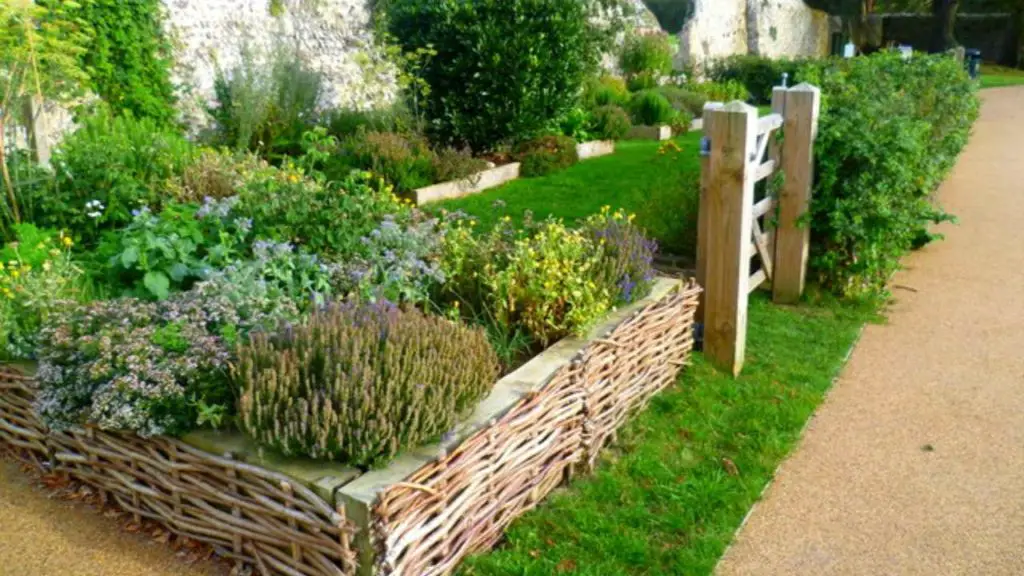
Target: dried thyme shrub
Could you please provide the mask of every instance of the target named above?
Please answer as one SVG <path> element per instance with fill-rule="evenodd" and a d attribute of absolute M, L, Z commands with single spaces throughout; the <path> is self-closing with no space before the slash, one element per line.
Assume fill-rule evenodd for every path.
<path fill-rule="evenodd" d="M 292 455 L 334 460 L 365 467 L 385 464 L 403 449 L 414 447 L 453 429 L 457 418 L 488 392 L 498 375 L 498 360 L 483 331 L 414 310 L 404 311 L 387 302 L 372 304 L 337 303 L 313 314 L 304 324 L 284 327 L 276 334 L 255 333 L 239 350 L 232 376 L 241 389 L 240 412 L 242 428 L 261 445 Z"/>

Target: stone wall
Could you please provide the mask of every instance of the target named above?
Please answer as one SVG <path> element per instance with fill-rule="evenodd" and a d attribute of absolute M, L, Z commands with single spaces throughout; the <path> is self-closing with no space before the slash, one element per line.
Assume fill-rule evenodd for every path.
<path fill-rule="evenodd" d="M 395 92 L 394 74 L 375 57 L 368 0 L 164 0 L 166 13 L 165 25 L 175 46 L 176 82 L 183 87 L 185 113 L 197 113 L 196 108 L 213 97 L 213 88 L 218 69 L 229 70 L 239 64 L 243 47 L 261 58 L 267 58 L 279 43 L 296 49 L 308 67 L 324 73 L 327 105 L 369 108 L 392 100 Z M 366 61 L 379 61 L 367 67 Z"/>
<path fill-rule="evenodd" d="M 829 22 L 827 14 L 807 7 L 802 0 L 695 0 L 693 16 L 680 33 L 679 63 L 700 68 L 715 59 L 737 54 L 758 54 L 773 57 L 827 56 L 829 48 Z"/>

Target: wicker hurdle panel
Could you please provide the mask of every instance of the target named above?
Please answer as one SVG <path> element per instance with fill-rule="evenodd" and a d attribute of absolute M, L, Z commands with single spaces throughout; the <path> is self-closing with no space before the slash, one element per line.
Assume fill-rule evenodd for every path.
<path fill-rule="evenodd" d="M 561 483 L 581 457 L 583 397 L 578 382 L 579 362 L 573 361 L 558 371 L 543 389 L 527 396 L 497 422 L 470 437 L 449 455 L 423 467 L 404 482 L 393 486 L 381 494 L 375 505 L 371 537 L 377 550 L 375 573 L 426 576 L 449 574 L 465 556 L 494 547 L 511 521 L 540 502 L 547 494 Z"/>
<path fill-rule="evenodd" d="M 214 456 L 173 439 L 109 433 L 90 429 L 51 434 L 57 470 L 100 490 L 103 495 L 139 519 L 146 518 L 162 524 L 175 533 L 212 545 L 219 554 L 252 565 L 263 575 L 282 574 L 293 576 L 347 576 L 356 572 L 356 556 L 349 543 L 356 529 L 346 518 L 343 510 L 336 510 L 309 489 L 286 476 L 230 459 Z"/>
<path fill-rule="evenodd" d="M 701 289 L 690 281 L 668 297 L 641 310 L 618 326 L 607 337 L 596 340 L 587 350 L 580 376 L 585 393 L 584 448 L 586 469 L 592 470 L 604 445 L 615 438 L 616 431 L 634 414 L 644 408 L 652 397 L 674 382 L 681 368 L 687 363 L 694 343 L 692 329 Z"/>
<path fill-rule="evenodd" d="M 13 366 L 0 365 L 0 443 L 4 443 L 13 449 L 15 454 L 24 461 L 29 462 L 42 469 L 43 462 L 49 461 L 50 449 L 47 443 L 47 430 L 37 416 L 32 405 L 35 395 L 32 379 Z"/>

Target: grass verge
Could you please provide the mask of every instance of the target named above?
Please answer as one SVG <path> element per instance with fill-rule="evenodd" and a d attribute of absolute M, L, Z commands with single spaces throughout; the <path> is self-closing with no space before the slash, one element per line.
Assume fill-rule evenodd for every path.
<path fill-rule="evenodd" d="M 797 440 L 807 420 L 823 399 L 865 321 L 873 317 L 868 311 L 829 301 L 795 307 L 775 307 L 761 295 L 751 299 L 747 367 L 738 380 L 711 369 L 699 354 L 674 387 L 661 394 L 621 432 L 618 444 L 606 452 L 595 476 L 577 481 L 516 522 L 507 532 L 507 541 L 492 553 L 471 559 L 462 570 L 462 576 L 579 574 L 584 575 L 709 575 L 743 519 Z"/>
<path fill-rule="evenodd" d="M 992 88 L 1019 85 L 1024 85 L 1024 70 L 989 64 L 983 64 L 981 71 L 981 88 Z"/>
<path fill-rule="evenodd" d="M 699 152 L 700 133 L 691 133 L 672 140 L 673 145 L 651 141 L 625 141 L 617 143 L 617 153 L 584 161 L 567 169 L 545 177 L 520 179 L 483 193 L 432 205 L 429 210 L 461 210 L 479 218 L 481 227 L 487 229 L 506 215 L 520 222 L 526 210 L 531 210 L 535 218 L 558 217 L 570 224 L 600 210 L 605 205 L 636 214 L 636 222 L 668 252 L 683 255 L 693 255 L 696 235 L 696 217 L 699 194 L 700 163 Z M 504 204 L 504 208 L 495 209 L 496 201 Z"/>

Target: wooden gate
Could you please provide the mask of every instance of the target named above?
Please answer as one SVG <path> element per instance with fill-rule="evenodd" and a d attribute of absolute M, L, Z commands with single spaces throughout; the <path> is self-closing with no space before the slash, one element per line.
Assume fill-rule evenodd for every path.
<path fill-rule="evenodd" d="M 820 104 L 820 91 L 815 87 L 802 83 L 794 88 L 776 88 L 773 93 L 771 114 L 759 118 L 756 109 L 742 102 L 707 104 L 704 115 L 705 144 L 703 154 L 700 207 L 698 222 L 697 277 L 705 289 L 703 306 L 698 313 L 703 322 L 705 355 L 717 366 L 738 374 L 742 368 L 745 350 L 748 293 L 767 283 L 771 284 L 774 301 L 791 304 L 799 299 L 804 288 L 810 231 L 803 219 L 808 209 L 813 178 L 813 147 Z M 773 186 L 765 186 L 763 197 L 755 201 L 755 185 L 782 171 L 784 180 L 776 196 Z M 777 135 L 781 128 L 783 135 L 781 142 Z"/>

